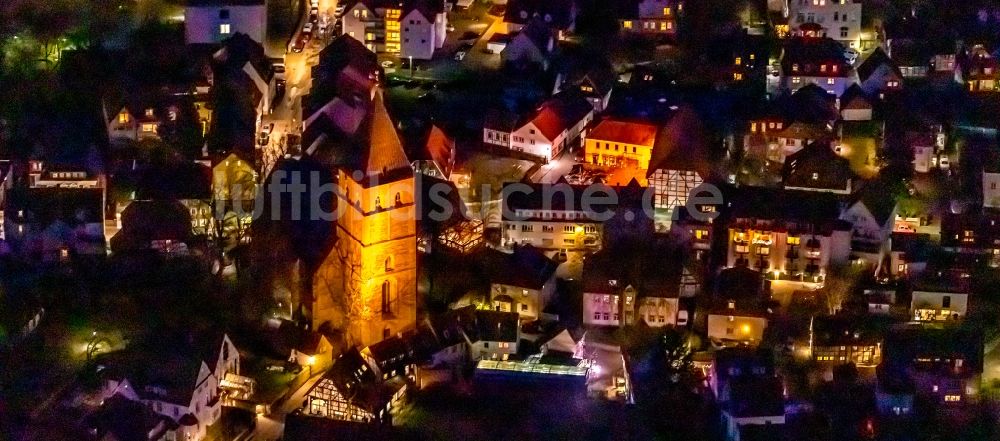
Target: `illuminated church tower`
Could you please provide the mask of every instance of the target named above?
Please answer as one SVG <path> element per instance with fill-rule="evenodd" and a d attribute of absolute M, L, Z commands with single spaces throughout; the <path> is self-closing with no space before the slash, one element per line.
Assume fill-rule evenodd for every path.
<path fill-rule="evenodd" d="M 309 155 L 334 168 L 337 180 L 335 231 L 336 243 L 313 276 L 311 309 L 313 329 L 321 330 L 325 326 L 344 333 L 348 341 L 363 347 L 416 326 L 416 227 L 414 175 L 398 135 L 385 107 L 381 91 L 377 85 L 379 71 L 373 54 L 362 48 L 354 59 L 341 59 L 340 75 L 334 82 L 339 89 L 333 98 L 315 109 L 306 119 L 303 146 Z"/>

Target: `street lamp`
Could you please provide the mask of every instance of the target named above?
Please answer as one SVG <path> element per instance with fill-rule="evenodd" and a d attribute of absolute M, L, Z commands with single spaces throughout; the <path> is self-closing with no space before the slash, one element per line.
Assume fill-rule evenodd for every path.
<path fill-rule="evenodd" d="M 307 359 L 307 364 L 309 368 L 309 377 L 311 378 L 313 374 L 312 370 L 313 366 L 315 363 L 315 356 L 309 356 Z"/>
<path fill-rule="evenodd" d="M 412 55 L 408 57 L 409 61 L 410 73 L 411 78 L 413 78 L 414 74 L 413 57 Z"/>

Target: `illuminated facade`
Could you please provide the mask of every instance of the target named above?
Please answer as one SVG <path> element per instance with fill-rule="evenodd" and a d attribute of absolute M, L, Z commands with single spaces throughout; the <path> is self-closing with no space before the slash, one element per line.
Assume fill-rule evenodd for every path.
<path fill-rule="evenodd" d="M 789 24 L 793 33 L 811 33 L 806 35 L 816 37 L 829 37 L 848 47 L 855 48 L 861 48 L 861 33 L 862 5 L 860 1 L 852 0 L 788 0 L 788 12 Z M 806 28 L 800 28 L 805 24 Z"/>
<path fill-rule="evenodd" d="M 623 167 L 638 168 L 644 170 L 648 169 L 657 130 L 655 126 L 650 124 L 636 123 L 611 119 L 605 119 L 598 123 L 587 135 L 584 142 L 585 148 L 584 159 L 591 164 L 609 167 Z"/>
<path fill-rule="evenodd" d="M 434 51 L 442 46 L 445 40 L 447 21 L 447 16 L 443 9 L 443 3 L 430 1 L 384 2 L 363 0 L 355 3 L 342 17 L 343 27 L 343 34 L 362 42 L 371 52 L 397 54 L 401 57 L 428 60 L 432 58 Z"/>
<path fill-rule="evenodd" d="M 677 17 L 683 10 L 683 3 L 675 0 L 643 0 L 638 4 L 635 16 L 619 19 L 621 29 L 628 32 L 665 35 L 674 35 L 677 31 Z"/>
<path fill-rule="evenodd" d="M 320 329 L 324 324 L 346 332 L 356 345 L 367 346 L 414 327 L 416 318 L 416 221 L 413 172 L 382 101 L 381 92 L 376 92 L 369 115 L 368 142 L 352 163 L 338 165 L 337 174 L 340 186 L 337 196 L 338 211 L 335 226 L 338 241 L 313 278 L 313 329 Z"/>

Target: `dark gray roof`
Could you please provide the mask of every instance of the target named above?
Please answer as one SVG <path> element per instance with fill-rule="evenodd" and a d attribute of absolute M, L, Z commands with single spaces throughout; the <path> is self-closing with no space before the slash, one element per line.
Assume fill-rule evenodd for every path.
<path fill-rule="evenodd" d="M 822 190 L 837 190 L 848 191 L 854 175 L 848 160 L 834 153 L 830 146 L 828 141 L 815 141 L 799 151 L 787 157 L 784 167 L 783 174 L 784 186 L 789 187 L 806 188 Z"/>

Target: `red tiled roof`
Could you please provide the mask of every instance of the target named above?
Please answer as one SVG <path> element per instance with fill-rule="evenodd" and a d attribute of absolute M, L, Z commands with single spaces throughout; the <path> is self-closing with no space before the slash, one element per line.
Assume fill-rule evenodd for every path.
<path fill-rule="evenodd" d="M 562 132 L 577 123 L 593 110 L 592 106 L 583 96 L 576 94 L 560 94 L 543 104 L 531 121 L 540 132 L 549 140 L 553 140 Z"/>
<path fill-rule="evenodd" d="M 657 127 L 651 124 L 624 121 L 609 119 L 605 119 L 590 131 L 588 138 L 598 140 L 616 142 L 635 145 L 640 145 L 652 147 L 655 141 L 657 132 Z"/>

